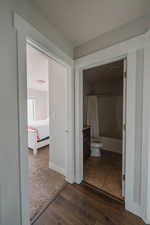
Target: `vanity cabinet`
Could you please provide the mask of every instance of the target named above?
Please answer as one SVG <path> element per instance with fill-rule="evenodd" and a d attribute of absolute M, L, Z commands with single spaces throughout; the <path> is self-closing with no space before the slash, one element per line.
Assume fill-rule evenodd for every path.
<path fill-rule="evenodd" d="M 90 155 L 91 151 L 90 133 L 90 127 L 85 127 L 83 130 L 83 157 L 85 161 Z"/>

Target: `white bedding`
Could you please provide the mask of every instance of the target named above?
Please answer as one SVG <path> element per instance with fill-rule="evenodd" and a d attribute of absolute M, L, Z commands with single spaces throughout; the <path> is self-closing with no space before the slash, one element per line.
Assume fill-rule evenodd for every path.
<path fill-rule="evenodd" d="M 49 121 L 48 119 L 46 120 L 40 120 L 29 122 L 28 126 L 29 128 L 33 128 L 37 129 L 39 138 L 40 140 L 45 138 L 49 137 Z"/>

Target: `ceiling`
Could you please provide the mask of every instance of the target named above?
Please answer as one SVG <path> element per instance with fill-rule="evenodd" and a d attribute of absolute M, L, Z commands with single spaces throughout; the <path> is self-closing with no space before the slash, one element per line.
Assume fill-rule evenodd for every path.
<path fill-rule="evenodd" d="M 28 44 L 27 45 L 27 87 L 30 88 L 42 91 L 48 91 L 48 60 L 47 56 L 46 56 L 42 53 Z"/>
<path fill-rule="evenodd" d="M 94 85 L 100 82 L 115 82 L 116 80 L 118 81 L 123 79 L 123 60 L 122 60 L 115 62 L 111 63 L 96 67 L 85 70 L 84 71 L 84 79 L 89 83 L 92 85 Z"/>
<path fill-rule="evenodd" d="M 60 0 L 31 0 L 35 2 L 44 13 L 50 23 L 54 25 L 59 31 L 63 33 L 66 38 L 71 41 L 74 47 L 78 46 L 98 36 L 115 29 L 122 25 L 129 23 L 134 20 L 147 14 L 150 13 L 150 0 Z"/>

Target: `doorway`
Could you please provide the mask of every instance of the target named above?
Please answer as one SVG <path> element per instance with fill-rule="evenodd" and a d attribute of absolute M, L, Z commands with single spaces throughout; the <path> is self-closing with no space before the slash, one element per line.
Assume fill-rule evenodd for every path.
<path fill-rule="evenodd" d="M 20 193 L 21 215 L 21 224 L 26 225 L 30 225 L 29 210 L 29 203 L 28 198 L 29 194 L 28 187 L 28 146 L 27 123 L 27 86 L 26 53 L 26 43 L 30 44 L 41 52 L 45 54 L 49 58 L 66 68 L 67 76 L 67 91 L 68 93 L 66 101 L 67 101 L 67 110 L 68 114 L 67 119 L 67 125 L 64 131 L 67 137 L 67 148 L 65 149 L 65 153 L 61 159 L 61 160 L 65 162 L 65 167 L 63 168 L 59 165 L 60 157 L 58 161 L 58 155 L 53 161 L 49 162 L 49 167 L 54 170 L 62 174 L 66 180 L 70 183 L 74 183 L 74 140 L 73 142 L 74 134 L 74 92 L 73 94 L 74 86 L 73 61 L 72 58 L 67 55 L 52 42 L 30 24 L 21 17 L 15 13 L 14 16 L 14 25 L 16 29 L 17 33 L 18 64 L 18 105 L 19 125 L 18 129 L 19 139 L 19 156 L 20 166 L 19 170 L 20 174 Z M 66 129 L 69 132 L 65 132 Z"/>
<path fill-rule="evenodd" d="M 126 59 L 114 62 L 84 70 L 83 73 L 83 181 L 88 185 L 110 196 L 119 200 L 124 200 L 125 180 L 125 142 L 126 106 Z"/>
<path fill-rule="evenodd" d="M 67 125 L 67 91 L 67 71 L 63 65 L 50 58 L 31 43 L 27 43 L 26 47 L 27 65 L 27 110 L 28 142 L 28 173 L 29 195 L 29 211 L 31 224 L 32 224 L 45 208 L 55 197 L 64 186 L 66 184 L 64 171 L 57 170 L 55 167 L 51 166 L 51 163 L 61 168 L 65 167 L 65 161 L 62 167 L 57 159 L 65 159 L 65 152 L 67 148 L 67 135 L 66 131 Z M 61 90 L 61 101 L 57 102 L 60 98 L 56 93 Z M 61 114 L 57 107 L 61 107 Z M 59 82 L 61 79 L 61 87 Z M 59 132 L 60 136 L 56 136 Z"/>

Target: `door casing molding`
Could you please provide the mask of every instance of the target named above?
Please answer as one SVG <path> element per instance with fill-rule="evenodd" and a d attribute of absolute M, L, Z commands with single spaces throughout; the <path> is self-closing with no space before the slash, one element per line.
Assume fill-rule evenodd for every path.
<path fill-rule="evenodd" d="M 147 156 L 148 147 L 146 144 L 146 148 L 141 150 L 142 151 L 141 168 L 142 177 L 141 182 L 141 193 L 140 191 L 141 199 L 141 203 L 135 201 L 134 196 L 134 191 L 135 185 L 133 180 L 136 161 L 135 163 L 135 138 L 136 133 L 135 128 L 136 123 L 135 119 L 136 107 L 136 78 L 137 50 L 147 48 L 150 42 L 150 31 L 144 34 L 121 43 L 117 44 L 105 49 L 96 52 L 87 56 L 82 57 L 76 60 L 75 61 L 75 156 L 76 160 L 75 169 L 76 167 L 75 175 L 76 183 L 81 183 L 83 179 L 83 138 L 82 134 L 83 124 L 83 70 L 97 66 L 103 65 L 112 62 L 116 61 L 120 59 L 127 58 L 127 87 L 126 124 L 126 175 L 125 198 L 125 208 L 131 212 L 139 216 L 147 223 L 149 222 L 147 214 L 147 195 L 145 191 L 145 187 L 146 177 L 147 171 L 144 165 L 149 163 L 147 159 L 145 163 L 145 156 Z M 143 137 L 140 138 L 141 145 L 143 141 Z M 144 114 L 141 112 L 141 116 L 143 119 Z M 144 73 L 141 78 L 144 79 Z M 144 113 L 144 107 L 143 110 Z"/>
<path fill-rule="evenodd" d="M 14 25 L 16 29 L 17 35 L 18 65 L 18 108 L 19 128 L 18 126 L 19 132 L 18 134 L 19 138 L 18 142 L 19 150 L 19 162 L 20 166 L 19 170 L 20 176 L 20 201 L 21 211 L 20 209 L 21 217 L 21 225 L 30 225 L 29 215 L 28 192 L 28 165 L 27 142 L 27 105 L 26 101 L 27 97 L 27 86 L 26 63 L 26 43 L 28 42 L 43 52 L 49 57 L 64 65 L 67 69 L 68 73 L 68 115 L 69 113 L 68 122 L 69 130 L 67 148 L 66 164 L 64 170 L 63 170 L 66 181 L 70 183 L 74 183 L 74 83 L 73 64 L 74 64 L 73 60 L 69 57 L 49 40 L 21 17 L 17 14 L 14 14 Z"/>
<path fill-rule="evenodd" d="M 150 90 L 149 86 L 145 84 L 150 84 L 148 79 L 149 61 L 150 52 L 147 50 L 150 42 L 150 31 L 144 34 L 127 41 L 117 44 L 105 49 L 96 52 L 87 56 L 82 57 L 74 61 L 38 31 L 31 25 L 18 15 L 14 13 L 14 23 L 17 33 L 18 63 L 18 101 L 19 135 L 18 146 L 19 144 L 20 176 L 20 188 L 21 210 L 21 225 L 29 225 L 28 195 L 27 178 L 28 180 L 27 171 L 28 166 L 27 163 L 27 153 L 26 149 L 27 145 L 27 138 L 26 125 L 27 117 L 26 112 L 27 106 L 24 100 L 27 96 L 27 91 L 25 87 L 26 81 L 26 40 L 30 41 L 33 43 L 52 58 L 68 66 L 69 74 L 69 91 L 70 95 L 69 100 L 69 112 L 70 136 L 68 145 L 72 151 L 69 150 L 68 154 L 66 174 L 66 180 L 72 183 L 76 180 L 76 183 L 81 183 L 83 176 L 83 151 L 82 146 L 83 142 L 82 137 L 82 123 L 83 119 L 82 112 L 82 86 L 83 80 L 82 76 L 83 70 L 89 68 L 118 60 L 126 57 L 128 62 L 127 75 L 127 136 L 126 147 L 128 152 L 127 155 L 126 173 L 125 208 L 141 217 L 146 223 L 150 223 L 148 212 L 149 207 L 147 202 L 148 192 L 150 184 L 149 178 L 147 178 L 149 174 L 148 170 L 150 163 L 149 154 L 150 156 L 149 139 L 148 135 L 144 136 L 144 132 L 142 138 L 142 155 L 141 172 L 142 176 L 141 187 L 141 203 L 139 204 L 134 201 L 133 194 L 134 190 L 133 179 L 133 175 L 135 160 L 134 162 L 135 144 L 135 129 L 134 131 L 135 123 L 135 103 L 136 97 L 135 93 L 136 85 L 136 51 L 142 47 L 144 50 L 144 57 L 147 57 L 144 61 L 144 72 L 143 77 L 144 81 L 143 102 L 143 111 L 142 115 L 143 119 L 143 130 L 146 129 L 149 135 L 149 129 L 146 124 L 149 124 L 149 118 L 147 112 L 148 95 Z M 74 66 L 75 68 L 75 88 L 74 85 Z M 75 105 L 74 102 L 74 87 L 75 89 Z M 74 132 L 74 117 L 75 119 L 75 135 Z M 129 148 L 132 149 L 131 154 L 129 154 Z M 74 154 L 74 143 L 75 145 L 75 157 Z"/>

